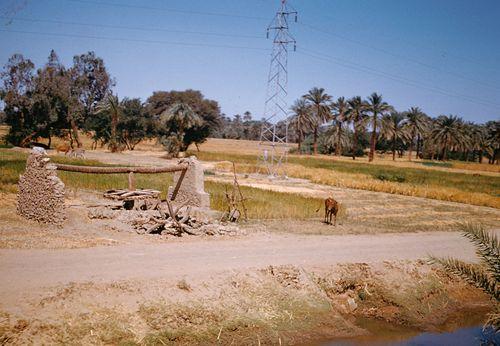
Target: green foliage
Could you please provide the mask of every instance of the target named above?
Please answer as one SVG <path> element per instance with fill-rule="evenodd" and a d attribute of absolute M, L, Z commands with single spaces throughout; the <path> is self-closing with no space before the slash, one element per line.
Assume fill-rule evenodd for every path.
<path fill-rule="evenodd" d="M 471 284 L 481 289 L 499 302 L 500 302 L 500 243 L 497 237 L 493 234 L 486 231 L 481 225 L 469 223 L 463 223 L 460 227 L 465 237 L 472 241 L 476 248 L 476 253 L 482 263 L 478 264 L 471 264 L 452 258 L 447 258 L 431 257 L 431 262 L 440 264 L 447 271 L 461 277 Z M 494 324 L 495 329 L 500 330 L 499 318 L 498 314 L 491 317 L 489 322 Z"/>
<path fill-rule="evenodd" d="M 0 97 L 4 103 L 5 121 L 10 127 L 6 140 L 13 145 L 27 147 L 31 141 L 36 141 L 40 138 L 48 138 L 50 144 L 52 136 L 64 137 L 71 133 L 78 142 L 78 128 L 83 128 L 85 121 L 95 106 L 109 90 L 112 84 L 110 77 L 107 73 L 102 60 L 92 52 L 75 57 L 73 65 L 69 70 L 60 63 L 56 53 L 52 50 L 45 65 L 34 73 L 34 64 L 28 59 L 19 54 L 14 54 L 9 60 L 0 74 L 3 84 L 0 90 Z"/>
<path fill-rule="evenodd" d="M 97 112 L 87 121 L 86 128 L 92 131 L 92 137 L 96 144 L 98 142 L 111 144 L 113 117 L 115 117 L 116 125 L 116 144 L 118 148 L 125 148 L 129 150 L 134 150 L 135 146 L 143 139 L 153 137 L 154 129 L 153 121 L 140 99 L 137 98 L 133 99 L 125 98 L 118 102 L 118 97 L 113 97 L 110 101 L 97 107 Z"/>
<path fill-rule="evenodd" d="M 432 167 L 439 167 L 450 168 L 454 165 L 452 163 L 446 162 L 425 161 L 424 161 L 420 163 L 423 164 L 421 165 Z"/>
<path fill-rule="evenodd" d="M 217 102 L 213 100 L 205 99 L 203 95 L 200 91 L 188 89 L 184 91 L 156 91 L 146 100 L 146 108 L 148 113 L 160 121 L 157 125 L 159 131 L 154 134 L 159 137 L 167 137 L 173 134 L 179 135 L 177 127 L 169 128 L 166 124 L 162 122 L 162 115 L 166 115 L 171 108 L 176 104 L 183 104 L 189 106 L 196 115 L 201 118 L 201 121 L 192 122 L 188 127 L 184 127 L 182 138 L 182 150 L 185 150 L 190 144 L 194 143 L 198 144 L 202 143 L 212 134 L 218 129 L 221 123 L 221 115 L 219 106 Z"/>
<path fill-rule="evenodd" d="M 477 255 L 481 260 L 490 276 L 498 283 L 500 282 L 500 243 L 495 234 L 488 232 L 481 226 L 477 224 L 465 223 L 467 224 L 462 225 L 463 235 L 469 239 L 475 246 Z M 499 293 L 500 291 L 500 287 L 498 287 Z"/>
<path fill-rule="evenodd" d="M 382 172 L 381 173 L 377 173 L 374 177 L 382 181 L 388 181 L 402 183 L 406 181 L 406 177 L 403 175 L 397 174 L 393 174 Z"/>
<path fill-rule="evenodd" d="M 157 132 L 160 141 L 165 147 L 168 152 L 175 156 L 181 151 L 185 151 L 187 148 L 185 138 L 185 133 L 195 127 L 203 125 L 203 119 L 197 114 L 193 110 L 187 103 L 175 103 L 174 105 L 160 115 L 159 126 Z"/>

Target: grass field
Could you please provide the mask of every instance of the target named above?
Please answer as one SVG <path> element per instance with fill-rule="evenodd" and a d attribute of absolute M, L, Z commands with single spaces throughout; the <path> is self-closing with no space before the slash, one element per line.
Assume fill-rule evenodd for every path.
<path fill-rule="evenodd" d="M 317 216 L 316 210 L 322 199 L 304 197 L 297 194 L 268 191 L 247 187 L 242 187 L 243 193 L 247 199 L 248 213 L 249 218 L 268 219 L 303 219 Z M 117 174 L 97 175 L 62 171 L 57 173 L 69 189 L 85 189 L 99 191 L 117 188 L 126 188 L 128 184 L 127 174 Z M 16 193 L 19 176 L 24 170 L 27 154 L 7 149 L 0 149 L 0 192 Z M 136 174 L 136 185 L 139 189 L 144 187 L 156 189 L 162 192 L 162 199 L 166 196 L 168 188 L 172 183 L 172 174 L 168 173 L 160 174 Z M 226 211 L 225 197 L 226 184 L 213 182 L 206 182 L 206 190 L 210 193 L 212 209 Z M 104 166 L 101 162 L 90 160 L 75 160 L 60 156 L 51 156 L 52 162 L 82 165 Z"/>
<path fill-rule="evenodd" d="M 392 155 L 388 154 L 377 154 L 374 162 L 368 163 L 368 157 L 359 157 L 354 161 L 349 157 L 344 156 L 318 155 L 313 158 L 329 161 L 339 161 L 362 165 L 367 164 L 375 166 L 379 165 L 386 166 L 391 166 L 403 168 L 411 168 L 435 170 L 442 170 L 448 172 L 485 172 L 500 173 L 500 166 L 496 165 L 491 165 L 484 162 L 481 164 L 473 162 L 452 161 L 442 162 L 414 159 L 410 162 L 406 154 L 401 158 L 396 158 L 396 162 L 392 160 Z M 257 141 L 223 139 L 209 138 L 207 141 L 199 146 L 201 152 L 252 155 L 256 156 L 262 153 L 262 148 Z M 295 158 L 312 158 L 312 156 L 306 155 L 297 155 L 293 154 L 288 157 Z M 197 152 L 196 146 L 189 147 L 193 153 Z M 289 144 L 289 148 L 295 148 L 297 144 Z"/>
<path fill-rule="evenodd" d="M 424 168 L 412 168 L 387 165 L 376 165 L 364 164 L 306 156 L 291 156 L 286 167 L 286 174 L 291 177 L 308 179 L 315 183 L 380 192 L 430 198 L 447 201 L 451 201 L 491 207 L 500 208 L 500 176 L 450 172 L 439 170 L 431 170 Z M 238 163 L 237 168 L 239 172 L 251 173 L 256 172 L 265 172 L 262 168 L 257 166 L 257 161 L 255 155 L 250 155 L 200 151 L 192 153 L 202 160 L 211 161 L 232 161 Z M 217 166 L 223 170 L 229 166 L 222 163 Z"/>
<path fill-rule="evenodd" d="M 373 163 L 368 163 L 366 158 L 359 158 L 355 161 L 346 157 L 290 155 L 286 169 L 287 175 L 297 178 L 303 178 L 319 184 L 420 197 L 500 208 L 500 166 L 494 165 L 453 161 L 447 162 L 438 162 L 417 160 L 410 162 L 405 157 L 394 162 L 386 157 L 378 157 Z M 261 149 L 257 141 L 210 139 L 200 146 L 200 152 L 193 148 L 190 153 L 205 161 L 232 161 L 238 164 L 238 172 L 258 172 L 257 155 Z M 126 186 L 126 177 L 119 175 L 96 179 L 87 175 L 83 175 L 74 181 L 68 182 L 68 186 L 101 190 L 118 186 Z M 138 186 L 152 183 L 156 186 L 165 186 L 171 175 L 164 175 L 145 176 L 137 175 Z M 16 179 L 13 175 L 12 167 L 5 167 L 5 177 L 0 177 L 0 184 L 7 184 L 6 190 L 14 191 Z M 160 151 L 163 149 L 153 141 L 146 141 L 137 146 L 137 151 Z M 220 193 L 215 186 L 209 187 L 215 190 L 213 196 L 215 205 L 221 205 Z M 91 143 L 88 136 L 81 134 L 85 147 L 89 148 Z M 76 175 L 72 173 L 62 172 L 61 176 L 64 180 L 68 174 Z M 0 126 L 0 134 L 5 133 L 7 128 Z M 55 144 L 61 139 L 54 139 Z M 310 215 L 307 211 L 303 215 Z M 14 171 L 20 171 L 19 167 Z"/>

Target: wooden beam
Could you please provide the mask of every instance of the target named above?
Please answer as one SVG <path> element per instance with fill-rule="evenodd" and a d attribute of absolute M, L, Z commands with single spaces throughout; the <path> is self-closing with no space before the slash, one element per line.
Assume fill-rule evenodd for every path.
<path fill-rule="evenodd" d="M 83 166 L 63 164 L 55 164 L 58 170 L 65 171 L 84 173 L 97 174 L 105 174 L 128 173 L 143 173 L 147 174 L 160 173 L 173 172 L 180 171 L 184 171 L 188 168 L 188 164 L 172 164 L 167 166 L 157 167 L 139 167 L 135 166 L 127 167 L 109 167 L 87 166 Z"/>
<path fill-rule="evenodd" d="M 187 168 L 182 170 L 178 180 L 171 197 L 170 200 L 173 201 L 174 201 L 177 195 L 183 180 L 187 170 Z"/>

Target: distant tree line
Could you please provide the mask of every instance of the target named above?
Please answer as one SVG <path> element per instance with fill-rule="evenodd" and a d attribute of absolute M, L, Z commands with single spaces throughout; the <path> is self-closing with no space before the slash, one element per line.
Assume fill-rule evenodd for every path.
<path fill-rule="evenodd" d="M 394 160 L 406 154 L 409 160 L 416 157 L 420 158 L 446 160 L 450 158 L 459 160 L 483 162 L 486 157 L 489 163 L 498 163 L 500 158 L 500 121 L 490 121 L 484 124 L 478 124 L 463 121 L 460 117 L 451 115 L 441 115 L 435 118 L 428 116 L 419 107 L 412 107 L 406 111 L 400 112 L 383 100 L 381 95 L 374 93 L 364 100 L 360 95 L 348 99 L 340 96 L 336 101 L 322 88 L 312 88 L 309 92 L 294 102 L 291 111 L 292 115 L 287 119 L 277 123 L 277 131 L 280 136 L 284 136 L 288 126 L 289 141 L 298 143 L 298 152 L 309 154 L 329 154 L 350 156 L 354 159 L 364 155 L 367 148 L 370 162 L 374 159 L 376 150 L 381 153 L 389 152 Z M 245 112 L 242 116 L 238 114 L 230 118 L 223 115 L 221 128 L 214 132 L 213 136 L 221 138 L 237 139 L 260 140 L 260 132 L 265 120 L 253 120 L 250 112 Z"/>
<path fill-rule="evenodd" d="M 17 146 L 25 147 L 46 138 L 46 146 L 50 148 L 53 137 L 66 138 L 72 146 L 82 147 L 81 132 L 92 138 L 94 147 L 107 145 L 112 152 L 126 149 L 133 150 L 141 140 L 155 138 L 176 156 L 179 151 L 185 151 L 189 145 L 202 143 L 213 132 L 219 129 L 222 119 L 217 101 L 205 99 L 201 92 L 195 90 L 177 91 L 157 91 L 144 102 L 137 98 L 120 98 L 111 91 L 115 85 L 106 68 L 102 59 L 91 52 L 73 57 L 73 66 L 67 67 L 61 64 L 55 52 L 51 51 L 46 64 L 35 71 L 34 63 L 19 54 L 14 54 L 8 61 L 1 72 L 0 98 L 3 103 L 3 110 L 0 114 L 0 121 L 9 125 L 9 131 L 5 138 L 8 143 Z"/>
<path fill-rule="evenodd" d="M 155 91 L 144 103 L 138 98 L 119 98 L 112 90 L 115 84 L 108 72 L 102 59 L 91 52 L 75 56 L 70 68 L 61 64 L 55 52 L 51 51 L 46 64 L 36 70 L 33 63 L 19 54 L 13 54 L 0 73 L 0 99 L 3 104 L 0 120 L 10 126 L 5 140 L 13 145 L 25 147 L 44 138 L 49 148 L 53 137 L 67 138 L 71 145 L 82 146 L 81 132 L 92 138 L 94 147 L 107 145 L 111 151 L 132 150 L 142 139 L 155 139 L 174 155 L 186 150 L 189 145 L 203 143 L 209 136 L 221 138 L 259 140 L 262 127 L 266 124 L 264 119 L 255 120 L 249 111 L 229 117 L 222 114 L 217 101 L 205 99 L 201 92 L 195 90 L 175 91 Z M 416 106 L 400 113 L 384 100 L 381 95 L 374 93 L 365 99 L 359 96 L 334 100 L 323 88 L 314 88 L 293 103 L 290 117 L 277 124 L 278 135 L 284 136 L 288 130 L 289 139 L 298 143 L 298 153 L 347 155 L 353 158 L 364 155 L 367 147 L 369 160 L 373 160 L 376 152 L 391 152 L 393 159 L 407 154 L 410 161 L 413 157 L 442 160 L 453 159 L 482 162 L 486 157 L 489 163 L 498 163 L 500 158 L 500 121 L 490 121 L 484 124 L 469 123 L 454 115 L 441 115 L 433 119 Z"/>
<path fill-rule="evenodd" d="M 443 115 L 433 118 L 425 114 L 420 108 L 416 107 L 400 112 L 383 100 L 380 94 L 374 93 L 366 99 L 356 96 L 349 99 L 342 97 L 335 100 L 321 88 L 312 88 L 309 92 L 296 101 L 292 107 L 293 114 L 289 120 L 294 138 L 298 143 L 298 151 L 315 154 L 320 153 L 352 156 L 353 159 L 364 154 L 365 148 L 369 147 L 368 156 L 370 162 L 374 159 L 376 151 L 393 153 L 391 158 L 402 157 L 406 151 L 409 160 L 415 157 L 444 160 L 451 158 L 461 160 L 483 162 L 485 156 L 491 164 L 500 162 L 500 121 L 489 121 L 484 124 L 466 122 L 456 115 Z"/>

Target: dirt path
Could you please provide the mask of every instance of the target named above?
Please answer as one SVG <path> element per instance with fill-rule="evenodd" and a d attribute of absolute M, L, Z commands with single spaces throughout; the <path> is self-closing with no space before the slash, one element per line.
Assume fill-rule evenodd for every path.
<path fill-rule="evenodd" d="M 183 243 L 139 244 L 64 250 L 36 250 L 6 249 L 0 250 L 0 301 L 5 308 L 16 304 L 21 298 L 43 293 L 48 288 L 71 283 L 96 282 L 112 282 L 122 280 L 138 280 L 209 277 L 222 272 L 288 264 L 309 268 L 313 268 L 347 262 L 379 262 L 395 260 L 413 260 L 426 257 L 430 254 L 445 256 L 452 255 L 469 261 L 475 258 L 472 246 L 457 233 L 434 232 L 401 234 L 327 236 L 273 235 L 261 234 L 233 240 L 197 241 Z"/>

